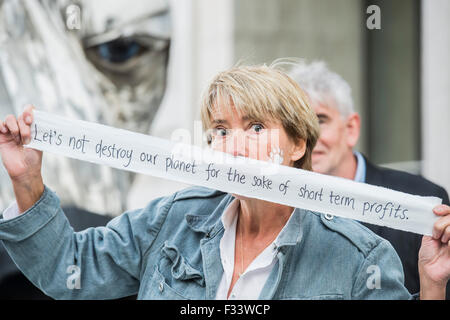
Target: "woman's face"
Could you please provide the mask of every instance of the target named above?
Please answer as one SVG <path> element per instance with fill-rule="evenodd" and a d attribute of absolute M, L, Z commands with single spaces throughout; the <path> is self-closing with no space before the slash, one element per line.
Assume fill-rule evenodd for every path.
<path fill-rule="evenodd" d="M 305 144 L 303 140 L 294 143 L 293 139 L 290 139 L 279 120 L 268 120 L 261 122 L 251 118 L 244 114 L 238 112 L 234 106 L 228 107 L 221 107 L 220 104 L 212 111 L 211 138 L 212 138 L 211 145 L 214 150 L 228 153 L 236 156 L 240 156 L 289 166 L 293 166 L 295 161 L 299 160 L 305 153 Z"/>

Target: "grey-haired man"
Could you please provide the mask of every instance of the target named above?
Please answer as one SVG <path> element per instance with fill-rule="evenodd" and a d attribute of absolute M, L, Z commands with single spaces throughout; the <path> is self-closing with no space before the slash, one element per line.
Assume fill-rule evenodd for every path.
<path fill-rule="evenodd" d="M 449 198 L 445 189 L 420 176 L 400 171 L 377 167 L 359 152 L 354 150 L 359 138 L 361 124 L 360 117 L 354 110 L 350 86 L 341 76 L 329 70 L 324 62 L 319 61 L 308 64 L 303 62 L 295 64 L 289 72 L 290 76 L 300 84 L 307 94 L 319 120 L 321 130 L 320 137 L 313 151 L 312 158 L 313 170 L 320 173 L 337 176 L 413 194 L 424 196 L 435 196 L 443 199 L 443 204 L 449 204 Z M 363 223 L 367 227 L 390 242 L 396 250 L 402 262 L 405 276 L 405 285 L 411 293 L 419 292 L 420 288 L 418 266 L 418 255 L 422 240 L 422 235 L 396 230 L 390 228 Z M 447 299 L 450 299 L 450 285 L 447 283 Z"/>

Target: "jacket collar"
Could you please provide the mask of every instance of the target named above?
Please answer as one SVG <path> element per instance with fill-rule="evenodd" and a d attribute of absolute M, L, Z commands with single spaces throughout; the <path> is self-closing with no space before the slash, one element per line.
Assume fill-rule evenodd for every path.
<path fill-rule="evenodd" d="M 221 221 L 221 217 L 224 211 L 228 206 L 235 198 L 228 193 L 222 200 L 212 213 L 200 214 L 201 215 L 188 213 L 184 216 L 187 224 L 193 231 L 203 233 L 209 237 L 214 235 L 224 227 Z"/>
<path fill-rule="evenodd" d="M 193 231 L 204 233 L 208 237 L 213 237 L 224 228 L 221 218 L 224 212 L 228 206 L 235 198 L 229 194 L 227 194 L 217 207 L 211 214 L 199 215 L 189 213 L 184 216 L 188 225 Z M 285 226 L 279 235 L 276 243 L 278 247 L 295 245 L 301 241 L 303 230 L 303 226 L 302 221 L 306 211 L 302 209 L 296 208 Z"/>
<path fill-rule="evenodd" d="M 363 155 L 366 165 L 366 177 L 365 182 L 369 184 L 381 186 L 383 186 L 383 178 L 380 170 L 375 166 Z"/>
<path fill-rule="evenodd" d="M 304 226 L 302 222 L 306 211 L 302 209 L 296 208 L 289 219 L 287 223 L 280 233 L 276 241 L 276 245 L 279 247 L 288 246 L 292 246 L 297 244 L 301 241 L 303 234 L 303 230 Z"/>

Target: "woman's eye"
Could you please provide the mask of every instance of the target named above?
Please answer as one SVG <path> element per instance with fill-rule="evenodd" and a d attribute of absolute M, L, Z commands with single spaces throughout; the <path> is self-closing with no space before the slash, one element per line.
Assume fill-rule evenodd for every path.
<path fill-rule="evenodd" d="M 214 135 L 217 136 L 222 137 L 227 135 L 227 130 L 224 128 L 215 128 L 214 131 Z"/>
<path fill-rule="evenodd" d="M 261 124 L 253 124 L 251 127 L 252 130 L 256 133 L 260 133 L 264 128 L 265 127 Z"/>

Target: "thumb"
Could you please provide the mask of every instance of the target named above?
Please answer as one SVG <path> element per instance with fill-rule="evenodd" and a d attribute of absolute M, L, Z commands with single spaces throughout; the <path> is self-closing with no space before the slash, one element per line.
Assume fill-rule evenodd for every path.
<path fill-rule="evenodd" d="M 422 238 L 422 245 L 426 245 L 432 243 L 434 241 L 433 237 L 425 235 Z"/>

